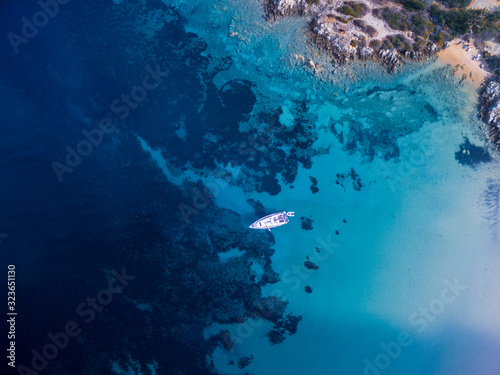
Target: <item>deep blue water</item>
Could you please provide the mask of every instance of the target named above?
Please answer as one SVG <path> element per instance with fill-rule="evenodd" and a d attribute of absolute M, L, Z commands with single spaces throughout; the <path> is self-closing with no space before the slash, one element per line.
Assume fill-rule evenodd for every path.
<path fill-rule="evenodd" d="M 31 16 L 40 9 L 35 1 L 26 2 L 4 1 L 1 5 L 1 106 L 3 134 L 0 140 L 1 162 L 2 231 L 9 235 L 2 245 L 2 265 L 15 264 L 17 271 L 17 307 L 19 314 L 17 329 L 17 363 L 31 367 L 32 348 L 40 352 L 49 341 L 47 334 L 62 331 L 68 321 L 76 321 L 83 330 L 41 373 L 60 374 L 111 373 L 112 361 L 125 362 L 130 355 L 144 365 L 156 361 L 160 373 L 169 373 L 179 367 L 187 374 L 204 374 L 204 358 L 199 354 L 202 325 L 190 316 L 191 304 L 199 303 L 186 296 L 194 292 L 204 295 L 203 286 L 198 292 L 186 281 L 200 250 L 184 235 L 184 249 L 172 245 L 181 231 L 183 223 L 176 207 L 182 193 L 164 180 L 154 168 L 134 136 L 137 132 L 153 146 L 162 145 L 183 162 L 194 155 L 209 120 L 222 117 L 226 123 L 219 126 L 228 134 L 242 115 L 251 109 L 253 97 L 246 84 L 242 85 L 246 101 L 227 110 L 222 109 L 209 80 L 213 72 L 207 70 L 208 59 L 200 56 L 205 44 L 195 35 L 184 32 L 182 17 L 159 2 L 152 2 L 144 7 L 133 3 L 119 7 L 108 1 L 72 2 L 60 6 L 59 13 L 26 44 L 21 44 L 17 55 L 5 37 L 10 30 L 20 34 L 22 16 Z M 67 145 L 74 149 L 85 138 L 81 131 L 97 128 L 100 119 L 111 117 L 115 127 L 71 173 L 64 173 L 60 183 L 51 165 L 54 161 L 65 162 Z M 120 272 L 123 268 L 136 279 L 88 324 L 76 311 L 77 306 L 106 286 L 112 268 Z M 170 74 L 123 121 L 110 110 L 111 103 L 143 81 L 149 67 Z M 149 41 L 134 31 L 135 19 L 154 9 L 164 9 L 173 19 L 163 30 L 161 38 Z M 186 142 L 177 142 L 172 135 L 176 119 L 185 115 L 190 137 Z M 195 113 L 203 90 L 207 90 L 209 99 L 202 114 Z M 150 312 L 137 309 L 130 300 L 143 301 L 152 305 Z M 230 104 L 235 94 L 227 92 L 221 97 Z M 164 267 L 171 262 L 173 267 L 166 279 Z M 185 312 L 178 308 L 178 296 L 182 296 Z M 202 154 L 194 162 L 206 163 Z M 199 310 L 198 319 L 205 318 Z"/>
<path fill-rule="evenodd" d="M 468 261 L 471 248 L 480 260 L 474 271 L 462 270 L 464 276 L 482 270 L 486 245 L 475 240 L 483 224 L 472 214 L 470 238 L 462 238 L 463 211 L 468 209 L 471 180 L 487 181 L 488 225 L 498 226 L 497 183 L 494 172 L 480 170 L 494 162 L 476 131 L 478 122 L 464 115 L 472 105 L 443 68 L 389 78 L 359 66 L 360 82 L 318 87 L 314 77 L 300 69 L 288 71 L 275 61 L 273 38 L 259 40 L 260 25 L 249 43 L 226 37 L 231 12 L 221 5 L 221 19 L 195 12 L 191 21 L 160 1 L 70 1 L 16 52 L 6 36 L 11 32 L 21 35 L 22 17 L 32 18 L 41 9 L 36 1 L 0 2 L 0 109 L 3 132 L 0 141 L 0 233 L 9 234 L 0 244 L 1 269 L 15 264 L 17 285 L 16 371 L 2 364 L 13 375 L 37 366 L 37 354 L 53 358 L 38 364 L 40 374 L 209 374 L 226 367 L 233 373 L 278 373 L 300 373 L 312 363 L 313 373 L 363 371 L 363 358 L 377 358 L 379 340 L 388 340 L 405 327 L 406 310 L 397 303 L 409 293 L 412 303 L 428 303 L 431 294 L 457 265 L 435 259 L 436 269 L 413 276 L 411 269 L 427 268 L 411 257 L 427 248 L 424 259 L 452 250 Z M 466 331 L 455 338 L 450 317 L 438 339 L 418 336 L 415 345 L 389 372 L 449 374 L 460 363 L 455 354 L 469 350 L 463 337 L 472 337 L 472 353 L 486 343 L 499 348 L 498 340 Z M 325 249 L 310 244 L 331 235 L 342 244 L 341 251 L 320 266 L 316 279 L 307 280 L 311 295 L 287 290 L 286 269 Z M 285 204 L 299 211 L 288 232 L 261 233 L 247 230 L 247 225 L 260 216 L 285 208 Z M 268 330 L 245 341 L 232 332 L 256 315 L 262 317 Z M 80 331 L 53 354 L 49 334 L 63 331 L 73 321 Z M 440 189 L 456 179 L 463 190 L 458 203 L 447 201 Z M 485 367 L 494 372 L 496 355 L 486 353 Z M 115 275 L 127 274 L 121 293 L 110 293 L 121 279 Z M 286 290 L 282 299 L 268 295 L 271 286 Z M 454 308 L 483 303 L 462 299 Z M 421 141 L 430 139 L 434 148 L 421 150 Z M 390 258 L 402 254 L 404 266 Z M 436 239 L 424 245 L 411 245 L 428 238 Z M 234 254 L 222 263 L 222 252 Z M 421 222 L 418 212 L 431 212 Z M 332 362 L 328 348 L 336 348 Z M 436 193 L 431 200 L 419 198 Z"/>

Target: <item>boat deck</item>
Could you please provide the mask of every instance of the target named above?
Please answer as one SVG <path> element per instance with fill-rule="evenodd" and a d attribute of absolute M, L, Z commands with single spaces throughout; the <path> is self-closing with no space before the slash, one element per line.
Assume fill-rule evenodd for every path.
<path fill-rule="evenodd" d="M 287 224 L 289 222 L 289 218 L 286 212 L 277 213 L 265 216 L 253 223 L 249 228 L 258 229 L 268 229 L 276 227 Z"/>

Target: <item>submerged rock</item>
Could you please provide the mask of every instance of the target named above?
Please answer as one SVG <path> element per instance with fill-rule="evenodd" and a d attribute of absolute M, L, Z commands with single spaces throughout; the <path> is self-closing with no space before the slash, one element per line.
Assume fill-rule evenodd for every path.
<path fill-rule="evenodd" d="M 311 218 L 301 217 L 301 228 L 304 230 L 312 230 L 313 228 L 313 221 Z"/>
<path fill-rule="evenodd" d="M 238 366 L 241 370 L 242 369 L 249 365 L 253 360 L 254 356 L 252 355 L 248 356 L 246 356 L 239 359 L 238 362 Z"/>
<path fill-rule="evenodd" d="M 310 181 L 311 179 L 312 185 L 310 187 L 312 193 L 314 194 L 318 192 L 319 192 L 319 188 L 317 186 L 318 182 L 316 178 L 312 176 L 309 176 Z"/>
<path fill-rule="evenodd" d="M 306 286 L 305 288 L 305 292 L 308 293 L 312 293 L 312 288 L 310 286 Z"/>
<path fill-rule="evenodd" d="M 271 343 L 272 344 L 279 344 L 288 336 L 296 333 L 298 324 L 302 320 L 302 316 L 297 316 L 289 314 L 284 317 L 278 320 L 274 326 L 266 335 Z"/>
<path fill-rule="evenodd" d="M 315 270 L 319 269 L 319 266 L 311 261 L 307 260 L 304 262 L 304 266 L 308 269 L 311 270 Z"/>

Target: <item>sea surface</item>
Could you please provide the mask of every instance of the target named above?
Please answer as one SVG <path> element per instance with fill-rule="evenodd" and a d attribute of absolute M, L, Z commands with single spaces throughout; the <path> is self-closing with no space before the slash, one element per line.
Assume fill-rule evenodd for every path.
<path fill-rule="evenodd" d="M 192 374 L 499 375 L 500 363 L 500 158 L 485 141 L 483 125 L 477 118 L 478 93 L 435 60 L 405 64 L 393 75 L 375 62 L 357 62 L 337 68 L 309 41 L 306 18 L 290 17 L 273 23 L 265 21 L 261 3 L 251 0 L 166 1 L 69 1 L 52 7 L 45 21 L 37 1 L 1 1 L 0 113 L 3 132 L 0 141 L 0 258 L 3 269 L 16 265 L 16 369 L 3 363 L 1 373 L 26 374 L 29 368 L 42 374 Z M 296 212 L 287 225 L 268 232 L 248 230 L 248 225 L 260 217 L 278 211 Z M 61 331 L 67 334 L 56 349 L 52 338 Z M 40 25 L 34 30 L 23 29 L 23 18 Z M 304 267 L 306 260 L 315 263 L 317 270 Z"/>

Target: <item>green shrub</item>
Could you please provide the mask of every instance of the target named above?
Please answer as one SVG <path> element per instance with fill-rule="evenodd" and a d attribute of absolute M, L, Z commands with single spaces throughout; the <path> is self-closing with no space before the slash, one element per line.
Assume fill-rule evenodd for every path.
<path fill-rule="evenodd" d="M 500 74 L 500 57 L 498 56 L 489 56 L 491 57 L 487 57 L 485 60 L 488 65 L 489 69 L 493 72 L 497 74 Z"/>
<path fill-rule="evenodd" d="M 376 51 L 380 49 L 382 45 L 382 41 L 377 39 L 373 39 L 375 40 L 371 40 L 369 46 Z"/>
<path fill-rule="evenodd" d="M 495 12 L 489 16 L 484 17 L 488 12 L 483 9 L 458 9 L 446 10 L 435 4 L 431 5 L 430 13 L 431 17 L 435 18 L 436 22 L 441 25 L 448 27 L 454 36 L 462 35 L 470 31 L 479 35 L 485 30 L 493 30 L 496 28 L 494 19 L 498 17 L 494 15 Z"/>
<path fill-rule="evenodd" d="M 468 6 L 471 2 L 473 0 L 438 0 L 442 3 L 449 7 L 454 8 L 464 8 Z"/>
<path fill-rule="evenodd" d="M 500 11 L 497 11 L 493 12 L 488 12 L 485 17 L 486 19 L 486 24 L 485 26 L 486 30 L 494 32 L 500 32 Z"/>
<path fill-rule="evenodd" d="M 372 38 L 377 35 L 377 31 L 373 26 L 369 25 L 364 21 L 360 19 L 357 19 L 353 20 L 353 23 Z"/>
<path fill-rule="evenodd" d="M 309 5 L 313 3 L 316 4 L 320 3 L 319 2 L 319 0 L 307 0 L 307 4 L 309 4 Z"/>
<path fill-rule="evenodd" d="M 415 39 L 415 43 L 413 45 L 413 50 L 419 52 L 423 51 L 425 49 L 426 43 L 424 39 L 420 37 L 416 37 Z"/>
<path fill-rule="evenodd" d="M 401 41 L 396 37 L 392 37 L 391 40 L 390 39 L 392 45 L 397 49 L 400 47 L 401 47 Z"/>
<path fill-rule="evenodd" d="M 388 40 L 387 38 L 383 40 L 381 48 L 384 49 L 392 49 L 394 47 L 389 39 Z"/>
<path fill-rule="evenodd" d="M 361 30 L 365 31 L 366 27 L 367 27 L 367 23 L 363 20 L 359 19 L 355 19 L 354 21 L 353 19 L 353 24 L 360 28 Z"/>
<path fill-rule="evenodd" d="M 425 9 L 426 8 L 426 4 L 418 0 L 403 0 L 402 3 L 403 6 L 406 10 L 411 11 L 420 11 Z"/>
<path fill-rule="evenodd" d="M 434 29 L 434 25 L 428 17 L 426 13 L 420 12 L 414 14 L 411 19 L 410 30 L 417 35 L 424 36 L 426 37 L 432 33 Z"/>
<path fill-rule="evenodd" d="M 432 36 L 432 41 L 439 47 L 443 45 L 446 40 L 446 35 L 441 31 L 439 31 Z"/>
<path fill-rule="evenodd" d="M 366 4 L 357 2 L 349 1 L 350 2 L 345 2 L 343 6 L 339 8 L 338 9 L 339 12 L 343 14 L 351 16 L 355 18 L 357 18 L 362 17 L 368 13 L 369 9 Z"/>
<path fill-rule="evenodd" d="M 387 7 L 381 9 L 374 13 L 377 16 L 385 20 L 392 29 L 406 31 L 409 27 L 405 14 L 400 13 L 398 10 L 391 8 Z"/>
<path fill-rule="evenodd" d="M 412 46 L 410 42 L 404 35 L 399 34 L 394 36 L 390 37 L 390 41 L 393 46 L 399 51 L 410 51 L 412 50 Z"/>
<path fill-rule="evenodd" d="M 377 35 L 378 31 L 373 27 L 374 26 L 368 25 L 365 30 L 365 31 L 369 36 L 373 38 L 373 37 Z"/>

